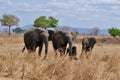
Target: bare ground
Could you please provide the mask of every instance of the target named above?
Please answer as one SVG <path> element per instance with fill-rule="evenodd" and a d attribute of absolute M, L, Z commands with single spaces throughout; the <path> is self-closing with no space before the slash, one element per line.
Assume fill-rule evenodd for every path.
<path fill-rule="evenodd" d="M 107 36 L 96 36 L 97 42 L 92 52 L 92 56 L 88 58 L 79 58 L 79 57 L 81 53 L 81 38 L 83 38 L 83 36 L 78 36 L 76 43 L 73 44 L 77 46 L 77 60 L 72 59 L 72 61 L 68 56 L 64 56 L 60 57 L 58 54 L 57 58 L 55 58 L 55 54 L 53 48 L 52 49 L 52 44 L 53 43 L 49 42 L 49 50 L 48 55 L 46 60 L 43 60 L 44 54 L 44 49 L 43 47 L 42 53 L 42 57 L 39 57 L 36 50 L 36 53 L 28 54 L 26 50 L 23 54 L 21 51 L 24 45 L 23 40 L 23 35 L 13 35 L 9 36 L 4 34 L 0 34 L 0 80 L 120 80 L 120 38 L 114 38 Z"/>

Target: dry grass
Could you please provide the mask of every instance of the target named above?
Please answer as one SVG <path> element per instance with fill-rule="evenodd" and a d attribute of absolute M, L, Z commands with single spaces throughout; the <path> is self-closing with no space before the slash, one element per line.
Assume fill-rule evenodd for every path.
<path fill-rule="evenodd" d="M 120 80 L 120 53 L 119 45 L 115 45 L 111 44 L 107 45 L 102 44 L 96 45 L 94 49 L 91 57 L 87 58 L 77 58 L 79 59 L 77 60 L 71 59 L 67 56 L 61 56 L 63 57 L 58 56 L 56 59 L 54 56 L 55 55 L 53 50 L 51 42 L 49 44 L 49 53 L 46 60 L 43 60 L 44 54 L 44 49 L 43 52 L 42 57 L 38 57 L 37 50 L 36 52 L 28 55 L 26 50 L 24 53 L 21 53 L 21 51 L 23 47 L 23 39 L 22 35 L 13 35 L 9 37 L 9 36 L 4 35 L 0 35 L 0 80 Z M 81 44 L 79 43 L 80 44 L 75 44 L 77 47 L 78 57 L 81 52 Z"/>

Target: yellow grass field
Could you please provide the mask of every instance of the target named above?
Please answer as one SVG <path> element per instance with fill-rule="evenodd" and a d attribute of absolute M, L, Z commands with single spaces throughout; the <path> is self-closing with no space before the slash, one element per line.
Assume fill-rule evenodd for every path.
<path fill-rule="evenodd" d="M 42 57 L 39 57 L 37 53 L 38 52 L 37 49 L 35 53 L 28 54 L 26 49 L 24 53 L 21 52 L 21 51 L 24 45 L 23 39 L 23 35 L 13 35 L 9 36 L 4 34 L 0 34 L 0 80 L 120 80 L 120 38 L 114 38 L 107 36 L 98 36 L 96 37 L 97 41 L 97 43 L 94 48 L 92 52 L 92 56 L 91 56 L 88 58 L 79 58 L 81 51 L 81 43 L 80 39 L 84 36 L 78 36 L 77 39 L 76 43 L 73 44 L 77 46 L 77 61 L 76 59 L 72 59 L 72 60 L 67 56 L 59 56 L 59 54 L 57 58 L 55 58 L 55 54 L 52 45 L 52 44 L 50 41 L 49 44 L 48 55 L 46 60 L 43 60 L 44 56 L 44 49 L 43 47 L 42 53 Z"/>

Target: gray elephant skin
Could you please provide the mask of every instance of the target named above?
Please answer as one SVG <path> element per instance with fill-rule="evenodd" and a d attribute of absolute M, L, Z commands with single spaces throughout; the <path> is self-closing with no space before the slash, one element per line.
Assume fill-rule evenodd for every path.
<path fill-rule="evenodd" d="M 72 45 L 73 37 L 71 33 L 70 32 L 60 31 L 56 31 L 53 36 L 53 37 L 52 41 L 54 50 L 57 56 L 57 50 L 61 49 L 62 47 L 63 51 L 64 55 L 65 53 L 65 49 L 66 51 L 67 44 L 69 44 L 70 51 L 69 56 L 73 55 L 72 54 Z M 62 54 L 61 53 L 61 55 L 62 55 Z"/>
<path fill-rule="evenodd" d="M 82 51 L 81 56 L 83 53 L 87 53 L 88 51 L 91 52 L 93 48 L 96 43 L 96 39 L 93 37 L 86 37 L 82 39 Z"/>
<path fill-rule="evenodd" d="M 45 45 L 45 57 L 43 58 L 46 58 L 48 51 L 48 37 L 49 35 L 47 30 L 34 29 L 30 30 L 26 32 L 25 31 L 24 37 L 24 41 L 25 45 L 22 51 L 23 53 L 26 47 L 29 53 L 31 52 L 35 52 L 37 47 L 39 47 L 39 52 L 38 50 L 39 56 L 41 56 L 41 52 L 43 47 L 43 42 Z"/>

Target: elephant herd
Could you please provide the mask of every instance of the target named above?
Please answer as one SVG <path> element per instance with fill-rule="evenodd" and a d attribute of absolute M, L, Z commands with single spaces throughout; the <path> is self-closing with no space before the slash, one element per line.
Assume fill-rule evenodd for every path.
<path fill-rule="evenodd" d="M 52 41 L 53 47 L 54 50 L 56 55 L 57 55 L 57 49 L 60 53 L 60 55 L 64 54 L 68 54 L 69 52 L 69 56 L 75 56 L 77 52 L 76 53 L 77 49 L 76 46 L 73 46 L 73 41 L 74 41 L 76 37 L 73 33 L 64 31 L 57 30 L 59 31 L 48 30 L 36 29 L 32 29 L 24 33 L 24 43 L 25 45 L 23 49 L 22 48 L 22 52 L 24 52 L 25 48 L 27 49 L 28 53 L 33 52 L 35 52 L 37 47 L 39 47 L 38 54 L 40 56 L 41 56 L 41 52 L 43 47 L 43 43 L 45 46 L 45 53 L 44 60 L 47 56 L 48 50 L 48 42 L 51 41 Z M 96 39 L 94 38 L 83 38 L 82 41 L 82 53 L 84 52 L 91 51 L 94 46 L 95 42 L 96 44 Z M 67 44 L 69 44 L 69 48 L 67 48 Z"/>

